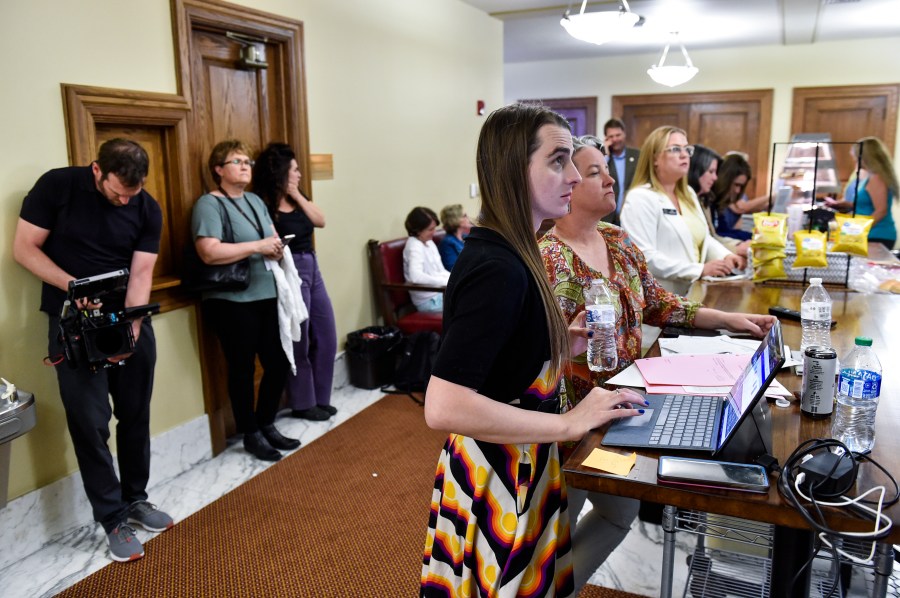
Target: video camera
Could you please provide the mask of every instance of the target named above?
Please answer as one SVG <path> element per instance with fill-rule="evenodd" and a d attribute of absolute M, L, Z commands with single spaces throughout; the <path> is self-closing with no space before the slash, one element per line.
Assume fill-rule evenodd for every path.
<path fill-rule="evenodd" d="M 149 316 L 159 313 L 159 303 L 124 308 L 118 311 L 105 313 L 100 309 L 77 308 L 77 300 L 84 299 L 95 303 L 106 293 L 126 290 L 129 277 L 128 268 L 105 274 L 69 281 L 67 297 L 60 314 L 59 333 L 69 367 L 76 368 L 86 365 L 92 372 L 122 364 L 108 361 L 110 357 L 130 353 L 134 350 L 135 341 L 132 329 L 132 320 Z"/>

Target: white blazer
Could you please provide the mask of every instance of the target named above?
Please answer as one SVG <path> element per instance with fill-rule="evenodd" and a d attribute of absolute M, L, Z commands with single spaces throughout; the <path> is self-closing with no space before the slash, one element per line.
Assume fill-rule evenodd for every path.
<path fill-rule="evenodd" d="M 701 246 L 699 263 L 695 258 L 695 246 L 689 228 L 669 197 L 650 188 L 649 183 L 628 191 L 621 213 L 621 224 L 644 254 L 650 270 L 665 289 L 684 295 L 693 281 L 698 280 L 701 276 L 704 263 L 723 258 L 732 253 L 708 233 Z M 702 216 L 702 211 L 694 191 L 688 188 L 693 208 Z"/>

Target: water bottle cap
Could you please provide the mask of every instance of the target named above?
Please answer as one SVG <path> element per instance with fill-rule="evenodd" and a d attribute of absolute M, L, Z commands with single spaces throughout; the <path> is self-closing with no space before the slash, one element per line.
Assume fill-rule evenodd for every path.
<path fill-rule="evenodd" d="M 858 336 L 855 339 L 855 345 L 862 346 L 871 347 L 873 343 L 872 339 L 870 337 Z"/>
<path fill-rule="evenodd" d="M 814 277 L 816 278 L 810 278 L 809 280 L 811 285 L 821 285 L 822 283 L 822 279 L 818 277 Z"/>

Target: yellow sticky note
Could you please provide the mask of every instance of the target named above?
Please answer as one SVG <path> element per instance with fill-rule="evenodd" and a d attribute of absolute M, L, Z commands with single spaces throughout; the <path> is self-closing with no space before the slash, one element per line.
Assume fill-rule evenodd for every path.
<path fill-rule="evenodd" d="M 629 455 L 623 455 L 595 448 L 582 463 L 585 466 L 624 476 L 628 474 L 636 462 L 636 453 L 633 452 Z"/>

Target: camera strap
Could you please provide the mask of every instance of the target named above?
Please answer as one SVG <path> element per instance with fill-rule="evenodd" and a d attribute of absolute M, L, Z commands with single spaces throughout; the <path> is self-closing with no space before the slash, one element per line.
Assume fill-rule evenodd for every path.
<path fill-rule="evenodd" d="M 232 198 L 219 186 L 219 190 L 226 199 L 230 200 L 232 204 L 239 212 L 253 227 L 257 232 L 261 239 L 265 238 L 263 231 L 263 227 L 256 211 L 247 199 L 245 194 L 242 194 L 240 198 Z M 238 199 L 244 199 L 253 215 L 255 220 L 251 220 L 250 218 L 237 202 Z"/>

